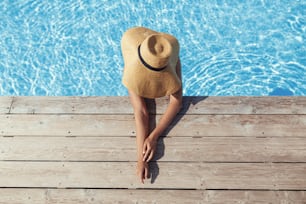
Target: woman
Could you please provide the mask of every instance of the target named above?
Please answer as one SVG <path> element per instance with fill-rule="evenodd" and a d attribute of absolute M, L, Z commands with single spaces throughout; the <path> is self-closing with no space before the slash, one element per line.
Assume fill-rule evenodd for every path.
<path fill-rule="evenodd" d="M 158 138 L 169 125 L 181 108 L 182 102 L 182 94 L 181 71 L 179 56 L 179 44 L 176 38 L 171 35 L 154 31 L 143 27 L 136 27 L 130 29 L 125 32 L 122 38 L 121 44 L 124 63 L 124 69 L 122 81 L 125 86 L 128 90 L 130 98 L 134 111 L 136 126 L 137 158 L 138 158 L 137 167 L 137 174 L 143 184 L 145 179 L 149 177 L 148 162 L 152 159 L 155 152 Z M 165 112 L 153 131 L 149 133 L 149 115 L 144 98 L 159 98 L 157 97 L 169 96 L 169 104 Z"/>

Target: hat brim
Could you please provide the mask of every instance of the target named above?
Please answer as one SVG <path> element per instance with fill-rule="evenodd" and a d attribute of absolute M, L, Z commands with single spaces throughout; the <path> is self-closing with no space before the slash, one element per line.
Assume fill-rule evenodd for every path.
<path fill-rule="evenodd" d="M 161 33 L 142 27 L 136 27 L 130 29 L 125 32 L 122 38 L 121 43 L 122 53 L 124 61 L 124 69 L 122 81 L 126 88 L 134 92 L 138 95 L 147 98 L 156 98 L 172 94 L 178 91 L 181 87 L 181 81 L 176 71 L 176 67 L 178 62 L 179 54 L 179 44 L 176 38 L 171 35 L 165 33 Z M 166 68 L 161 71 L 153 71 L 145 67 L 140 60 L 138 56 L 138 47 L 149 35 L 157 34 L 161 35 L 167 39 L 171 44 L 173 50 Z"/>

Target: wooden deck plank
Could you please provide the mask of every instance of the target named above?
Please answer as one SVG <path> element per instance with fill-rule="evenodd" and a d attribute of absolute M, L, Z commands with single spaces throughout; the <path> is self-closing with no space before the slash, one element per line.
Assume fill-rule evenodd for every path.
<path fill-rule="evenodd" d="M 278 204 L 282 203 L 291 204 L 305 204 L 306 200 L 306 191 L 237 191 L 233 190 L 227 191 L 228 190 L 210 191 L 209 189 L 205 195 L 203 202 L 211 203 L 216 204 L 225 204 L 223 203 L 229 204 L 248 203 L 253 204 L 251 203 L 274 204 Z"/>
<path fill-rule="evenodd" d="M 159 140 L 156 154 L 154 160 L 167 161 L 189 162 L 191 161 L 198 162 L 306 162 L 306 151 L 305 138 L 293 138 L 283 137 L 267 138 L 245 137 L 203 137 L 199 138 L 181 137 L 166 137 Z M 136 161 L 136 153 L 135 138 L 131 137 L 84 137 L 80 138 L 70 137 L 0 137 L 0 160 L 27 161 L 25 160 L 52 161 Z"/>
<path fill-rule="evenodd" d="M 178 202 L 185 203 L 305 203 L 306 189 L 306 97 L 184 97 L 182 110 L 170 128 L 163 134 L 168 136 L 160 138 L 156 158 L 157 162 L 151 162 L 150 167 L 153 179 L 142 186 L 135 174 L 136 161 L 135 128 L 133 113 L 128 97 L 0 97 L 0 150 L 0 203 L 112 203 L 116 202 L 165 203 Z M 168 101 L 165 97 L 155 100 L 147 100 L 152 119 L 157 121 L 166 108 Z"/>
<path fill-rule="evenodd" d="M 185 115 L 180 118 L 177 118 L 169 128 L 171 131 L 166 135 L 173 136 L 289 136 L 306 137 L 306 115 L 204 115 Z M 20 135 L 39 136 L 43 135 L 62 136 L 135 136 L 135 129 L 134 120 L 132 115 L 0 115 L 0 135 L 5 136 L 16 136 Z M 157 117 L 157 122 L 160 117 Z"/>
<path fill-rule="evenodd" d="M 40 96 L 26 97 L 22 97 L 14 97 L 14 101 L 11 112 L 13 114 L 132 114 L 132 107 L 126 104 L 130 103 L 128 97 L 112 97 L 108 96 L 98 97 L 77 97 L 73 96 L 57 97 L 46 97 Z"/>
<path fill-rule="evenodd" d="M 272 163 L 268 164 L 254 163 L 177 163 L 169 162 L 150 163 L 153 183 L 140 184 L 135 174 L 135 162 L 0 162 L 0 187 L 21 187 L 74 188 L 146 188 L 187 189 L 239 189 L 290 190 L 306 190 L 306 163 Z"/>
<path fill-rule="evenodd" d="M 306 200 L 306 191 L 239 191 L 231 190 L 227 191 L 203 190 L 192 191 L 188 190 L 135 190 L 131 189 L 127 190 L 123 189 L 11 189 L 9 188 L 0 190 L 0 204 L 21 204 L 39 204 L 43 203 L 56 204 L 72 203 L 77 204 L 90 203 L 94 204 L 99 203 L 124 203 L 128 204 L 141 203 L 172 203 L 209 204 L 218 204 L 255 203 L 275 203 L 298 204 L 305 204 Z"/>
<path fill-rule="evenodd" d="M 306 114 L 306 97 L 196 97 L 184 96 L 183 101 L 183 106 L 181 114 Z M 14 97 L 11 113 L 16 114 L 62 114 L 60 113 L 69 114 L 134 114 L 128 97 Z M 151 114 L 152 113 L 162 114 L 166 108 L 168 101 L 165 97 L 156 100 L 154 104 L 152 100 L 148 100 Z"/>
<path fill-rule="evenodd" d="M 13 97 L 4 96 L 0 96 L 0 114 L 8 114 L 10 111 L 11 105 L 12 103 Z"/>

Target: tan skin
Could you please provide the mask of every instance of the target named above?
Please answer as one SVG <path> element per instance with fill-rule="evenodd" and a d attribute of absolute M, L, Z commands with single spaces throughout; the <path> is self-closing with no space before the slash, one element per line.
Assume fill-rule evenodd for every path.
<path fill-rule="evenodd" d="M 144 98 L 134 93 L 133 91 L 129 90 L 130 101 L 131 101 L 134 111 L 135 120 L 136 126 L 136 133 L 137 155 L 137 166 L 136 173 L 143 184 L 145 179 L 149 178 L 149 170 L 148 163 L 153 157 L 155 153 L 157 141 L 159 137 L 171 123 L 181 108 L 182 104 L 182 87 L 180 90 L 173 94 L 169 96 L 169 103 L 167 108 L 165 112 L 157 124 L 155 128 L 152 132 L 149 132 L 149 115 Z M 181 79 L 181 69 L 180 62 L 178 62 L 176 68 L 177 74 Z"/>

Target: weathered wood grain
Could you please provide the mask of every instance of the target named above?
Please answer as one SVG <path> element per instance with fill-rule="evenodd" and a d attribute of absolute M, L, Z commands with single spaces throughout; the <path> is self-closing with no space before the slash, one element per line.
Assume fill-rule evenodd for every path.
<path fill-rule="evenodd" d="M 244 189 L 299 190 L 306 190 L 306 163 L 272 163 L 268 164 L 256 163 L 178 163 L 169 162 L 151 163 L 150 166 L 154 184 L 147 183 L 143 186 L 137 179 L 135 173 L 135 162 L 15 162 L 0 162 L 0 187 L 22 187 L 75 188 L 145 188 L 190 189 Z"/>
<path fill-rule="evenodd" d="M 306 137 L 306 115 L 185 115 L 181 117 L 179 115 L 165 133 L 170 136 L 289 136 Z M 5 136 L 15 135 L 30 136 L 39 136 L 43 135 L 56 136 L 135 136 L 135 127 L 133 115 L 0 115 L 0 135 Z M 151 122 L 158 121 L 160 117 L 158 115 L 155 120 L 151 120 Z"/>
<path fill-rule="evenodd" d="M 306 114 L 306 97 L 204 97 L 197 97 L 183 96 L 183 107 L 180 114 Z M 14 97 L 11 112 L 13 114 L 94 114 L 134 114 L 128 97 L 111 97 L 107 96 L 103 97 L 36 97 Z M 147 100 L 151 113 L 162 114 L 165 110 L 168 104 L 167 96 L 156 100 Z"/>
<path fill-rule="evenodd" d="M 157 150 L 154 160 L 165 161 L 188 162 L 267 162 L 306 162 L 306 151 L 305 138 L 293 138 L 283 137 L 267 138 L 245 137 L 200 137 L 196 138 L 190 137 L 167 137 L 165 138 L 160 138 L 158 143 Z M 131 137 L 35 137 L 0 137 L 0 160 L 27 161 L 97 161 L 136 161 L 136 151 L 135 138 Z"/>
<path fill-rule="evenodd" d="M 168 129 L 159 140 L 157 154 L 150 166 L 152 180 L 147 180 L 143 186 L 135 174 L 136 161 L 135 128 L 132 108 L 128 97 L 15 97 L 5 96 L 0 98 L 0 152 L 0 203 L 138 203 L 301 203 L 305 203 L 306 189 L 306 97 L 184 97 L 182 110 Z M 153 126 L 158 121 L 168 104 L 168 99 L 164 97 L 156 100 L 147 100 Z"/>
<path fill-rule="evenodd" d="M 32 97 L 14 97 L 14 101 L 12 105 L 11 113 L 14 114 L 132 114 L 133 111 L 129 101 L 129 97 L 112 97 L 108 96 L 98 97 L 77 97 L 73 96 L 57 97 L 48 97 L 34 96 Z"/>
<path fill-rule="evenodd" d="M 11 106 L 13 98 L 11 97 L 4 96 L 0 96 L 0 114 L 8 114 L 10 111 Z"/>
<path fill-rule="evenodd" d="M 152 189 L 148 190 L 120 189 L 24 189 L 20 188 L 16 189 L 6 188 L 8 189 L 1 189 L 0 194 L 1 199 L 0 204 L 39 204 L 43 203 L 54 204 L 63 204 L 70 203 L 79 204 L 90 203 L 94 204 L 103 203 L 109 204 L 118 203 L 134 204 L 135 203 L 176 203 L 205 204 L 217 204 L 256 203 L 275 203 L 298 204 L 305 204 L 306 200 L 306 191 L 253 191 L 217 190 L 198 190 L 194 191 L 188 190 L 156 190 Z"/>
<path fill-rule="evenodd" d="M 202 201 L 203 203 L 218 204 L 222 204 L 226 203 L 226 204 L 249 203 L 260 203 L 265 204 L 270 203 L 277 204 L 281 203 L 292 204 L 304 204 L 306 201 L 306 191 L 241 191 L 229 190 L 231 191 L 226 190 L 212 191 L 208 190 Z"/>

